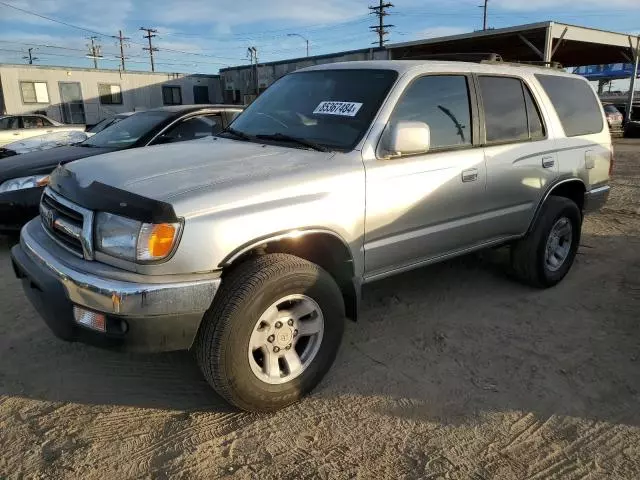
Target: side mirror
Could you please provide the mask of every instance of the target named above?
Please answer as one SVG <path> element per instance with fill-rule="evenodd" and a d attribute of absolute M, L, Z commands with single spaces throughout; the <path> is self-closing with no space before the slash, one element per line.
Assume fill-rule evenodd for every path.
<path fill-rule="evenodd" d="M 383 137 L 383 143 L 384 155 L 388 157 L 397 157 L 407 155 L 424 153 L 428 152 L 430 145 L 430 128 L 426 123 L 414 121 L 400 121 L 388 125 Z"/>

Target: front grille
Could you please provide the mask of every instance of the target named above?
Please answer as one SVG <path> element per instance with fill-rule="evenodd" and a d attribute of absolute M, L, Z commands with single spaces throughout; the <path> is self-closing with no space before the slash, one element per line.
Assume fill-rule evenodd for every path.
<path fill-rule="evenodd" d="M 41 221 L 46 231 L 59 245 L 81 258 L 92 259 L 91 236 L 93 213 L 65 199 L 47 188 L 43 194 L 40 206 Z"/>

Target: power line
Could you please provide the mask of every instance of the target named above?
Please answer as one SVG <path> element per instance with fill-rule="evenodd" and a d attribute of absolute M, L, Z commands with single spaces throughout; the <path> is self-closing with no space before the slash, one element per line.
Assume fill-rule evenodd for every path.
<path fill-rule="evenodd" d="M 370 26 L 369 28 L 375 31 L 378 35 L 378 44 L 381 49 L 384 45 L 386 36 L 389 32 L 385 29 L 395 26 L 388 24 L 384 24 L 384 17 L 388 15 L 386 11 L 387 8 L 393 7 L 393 3 L 384 3 L 384 0 L 380 0 L 378 6 L 370 6 L 368 7 L 371 12 L 378 17 L 379 24 L 375 26 Z"/>
<path fill-rule="evenodd" d="M 155 71 L 153 52 L 159 49 L 152 46 L 152 38 L 158 36 L 154 34 L 158 32 L 156 29 L 141 27 L 140 26 L 140 30 L 147 32 L 147 35 L 143 35 L 143 39 L 144 38 L 148 39 L 148 47 L 143 47 L 143 50 L 149 51 L 152 72 L 156 72 Z"/>

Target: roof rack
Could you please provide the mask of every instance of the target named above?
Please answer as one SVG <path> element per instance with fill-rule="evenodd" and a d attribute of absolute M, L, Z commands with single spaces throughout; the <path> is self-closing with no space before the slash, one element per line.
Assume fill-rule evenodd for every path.
<path fill-rule="evenodd" d="M 471 52 L 469 53 L 450 53 L 414 55 L 415 56 L 404 56 L 399 60 L 432 60 L 455 61 L 471 62 L 478 63 L 483 61 L 502 62 L 502 57 L 496 53 L 477 53 Z"/>
<path fill-rule="evenodd" d="M 419 54 L 411 56 L 404 56 L 398 60 L 432 60 L 455 61 L 478 63 L 496 63 L 514 65 L 525 65 L 545 67 L 559 69 L 563 69 L 563 65 L 558 62 L 532 61 L 505 61 L 500 54 L 496 53 L 468 52 L 470 53 L 451 53 L 429 54 Z"/>

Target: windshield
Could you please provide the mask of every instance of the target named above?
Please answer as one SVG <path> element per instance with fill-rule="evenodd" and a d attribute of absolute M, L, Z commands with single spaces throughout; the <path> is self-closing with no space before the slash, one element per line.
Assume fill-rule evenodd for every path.
<path fill-rule="evenodd" d="M 159 111 L 153 112 L 141 112 L 126 118 L 108 127 L 91 137 L 81 144 L 83 146 L 113 148 L 126 148 L 131 146 L 169 117 L 172 113 Z"/>
<path fill-rule="evenodd" d="M 365 133 L 391 87 L 397 77 L 397 72 L 390 70 L 366 70 L 346 69 L 344 70 L 322 70 L 296 73 L 285 76 L 276 82 L 251 104 L 232 124 L 232 130 L 251 137 L 266 135 L 289 145 L 284 137 L 291 137 L 327 147 L 342 150 L 350 150 L 355 146 Z"/>

